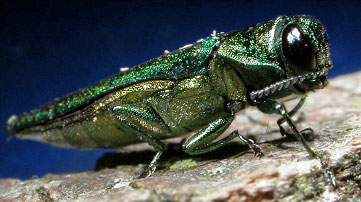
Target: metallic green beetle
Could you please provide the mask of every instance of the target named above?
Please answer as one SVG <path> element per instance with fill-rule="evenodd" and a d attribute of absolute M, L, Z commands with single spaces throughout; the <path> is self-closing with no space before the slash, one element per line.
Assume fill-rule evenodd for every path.
<path fill-rule="evenodd" d="M 46 142 L 60 147 L 86 149 L 115 148 L 140 142 L 146 142 L 155 148 L 158 152 L 142 175 L 147 176 L 154 172 L 157 161 L 166 148 L 162 140 L 195 131 L 197 132 L 185 141 L 182 147 L 187 154 L 195 155 L 213 151 L 221 147 L 237 136 L 258 155 L 262 154 L 259 147 L 235 131 L 223 139 L 215 141 L 228 127 L 234 118 L 235 113 L 249 106 L 256 106 L 261 112 L 278 114 L 282 117 L 278 122 L 282 134 L 287 135 L 281 124 L 286 121 L 291 128 L 295 136 L 312 156 L 318 157 L 306 143 L 302 135 L 296 128 L 290 118 L 302 106 L 307 92 L 322 88 L 327 84 L 326 74 L 332 66 L 330 59 L 328 39 L 324 26 L 317 20 L 309 16 L 292 16 L 294 17 L 281 16 L 267 22 L 254 25 L 243 30 L 226 33 L 214 33 L 209 37 L 171 52 L 100 82 L 94 85 L 66 96 L 40 108 L 19 116 L 9 117 L 6 130 L 20 138 Z M 288 113 L 282 102 L 295 98 L 301 99 L 295 108 Z"/>

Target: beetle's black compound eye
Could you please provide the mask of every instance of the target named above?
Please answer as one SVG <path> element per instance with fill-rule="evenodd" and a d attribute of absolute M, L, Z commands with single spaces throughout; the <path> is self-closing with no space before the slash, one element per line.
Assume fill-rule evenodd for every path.
<path fill-rule="evenodd" d="M 306 37 L 305 38 L 299 28 L 296 25 L 290 24 L 284 30 L 282 37 L 282 43 L 284 56 L 291 67 L 296 68 L 295 71 L 298 72 L 303 70 L 310 71 L 314 70 L 316 66 L 316 57 L 312 45 Z"/>

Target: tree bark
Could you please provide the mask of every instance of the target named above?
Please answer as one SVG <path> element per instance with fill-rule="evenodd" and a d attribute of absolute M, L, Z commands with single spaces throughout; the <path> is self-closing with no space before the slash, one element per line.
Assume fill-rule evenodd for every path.
<path fill-rule="evenodd" d="M 58 175 L 49 174 L 41 178 L 22 181 L 15 179 L 0 179 L 0 201 L 166 201 L 271 201 L 275 200 L 284 201 L 297 201 L 306 200 L 333 201 L 350 199 L 361 200 L 361 72 L 338 77 L 330 80 L 330 85 L 324 89 L 308 95 L 305 106 L 293 117 L 299 130 L 309 127 L 313 128 L 314 134 L 307 136 L 309 145 L 319 154 L 335 174 L 338 185 L 337 190 L 327 184 L 321 169 L 319 160 L 310 158 L 300 142 L 290 140 L 281 136 L 276 123 L 278 116 L 265 115 L 254 109 L 247 109 L 238 114 L 236 119 L 232 124 L 228 132 L 237 129 L 244 135 L 255 140 L 260 146 L 264 154 L 262 158 L 254 157 L 252 151 L 237 141 L 228 145 L 224 148 L 209 154 L 200 156 L 188 156 L 172 148 L 162 157 L 157 170 L 152 176 L 142 179 L 136 178 L 150 161 L 153 155 L 153 151 L 149 151 L 149 147 L 144 144 L 125 148 L 116 153 L 105 154 L 97 163 L 97 171 Z"/>

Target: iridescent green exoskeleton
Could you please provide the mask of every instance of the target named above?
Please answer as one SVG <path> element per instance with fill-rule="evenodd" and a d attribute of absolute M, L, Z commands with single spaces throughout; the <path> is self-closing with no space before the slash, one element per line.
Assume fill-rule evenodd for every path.
<path fill-rule="evenodd" d="M 85 89 L 73 93 L 40 108 L 19 116 L 12 116 L 7 123 L 7 131 L 20 138 L 42 141 L 56 146 L 82 149 L 115 148 L 139 142 L 147 142 L 158 151 L 152 162 L 141 176 L 148 176 L 154 171 L 156 162 L 166 148 L 162 140 L 195 131 L 196 133 L 186 140 L 182 146 L 185 152 L 191 155 L 195 155 L 214 151 L 237 137 L 252 148 L 257 155 L 261 154 L 259 147 L 235 131 L 222 139 L 215 141 L 228 127 L 234 118 L 235 113 L 249 106 L 255 106 L 264 113 L 275 113 L 282 116 L 278 123 L 282 135 L 287 135 L 281 124 L 286 121 L 296 137 L 313 157 L 318 157 L 304 140 L 302 133 L 298 131 L 290 118 L 302 106 L 307 92 L 322 88 L 327 84 L 326 74 L 332 65 L 330 60 L 328 39 L 324 26 L 317 20 L 309 16 L 281 16 L 267 22 L 254 25 L 243 30 L 226 33 L 213 34 L 207 38 L 164 55 L 107 79 Z M 296 98 L 301 99 L 294 109 L 288 113 L 282 102 Z M 332 174 L 325 168 L 329 181 L 335 184 Z"/>

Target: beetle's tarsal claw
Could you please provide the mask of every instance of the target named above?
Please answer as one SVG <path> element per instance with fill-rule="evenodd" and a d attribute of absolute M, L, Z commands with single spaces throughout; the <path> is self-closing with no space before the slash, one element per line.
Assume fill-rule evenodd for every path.
<path fill-rule="evenodd" d="M 252 148 L 254 152 L 255 157 L 260 157 L 260 158 L 264 156 L 264 155 L 261 149 L 258 145 L 255 144 L 254 146 L 256 147 Z"/>
<path fill-rule="evenodd" d="M 243 143 L 247 144 L 249 148 L 253 150 L 255 156 L 257 157 L 261 157 L 265 154 L 263 154 L 260 147 L 256 144 L 255 144 L 253 140 L 251 139 L 246 138 L 240 134 L 238 134 L 239 138 L 241 139 Z"/>
<path fill-rule="evenodd" d="M 156 170 L 156 166 L 155 165 L 151 166 L 153 165 L 149 165 L 149 167 L 145 168 L 147 169 L 143 171 L 141 175 L 137 177 L 139 179 L 148 177 Z"/>
<path fill-rule="evenodd" d="M 327 168 L 323 169 L 324 171 L 324 175 L 327 183 L 331 185 L 334 188 L 332 189 L 336 189 L 338 186 L 336 179 L 336 177 L 335 177 L 333 172 Z"/>
<path fill-rule="evenodd" d="M 258 146 L 260 145 L 255 144 L 253 140 L 252 139 L 248 139 L 249 143 L 249 144 L 248 146 L 253 150 L 255 157 L 261 157 L 265 154 L 263 154 L 260 147 Z"/>
<path fill-rule="evenodd" d="M 328 163 L 322 158 L 322 154 L 317 154 L 317 157 L 320 161 L 321 165 L 321 169 L 325 178 L 326 182 L 330 185 L 332 186 L 333 190 L 335 190 L 338 186 L 336 179 L 336 178 L 333 171 L 332 171 L 328 165 Z"/>
<path fill-rule="evenodd" d="M 138 179 L 141 178 L 149 177 L 156 169 L 156 164 L 158 161 L 163 152 L 164 151 L 158 151 L 156 155 L 154 156 L 152 161 L 149 165 L 138 178 Z"/>

